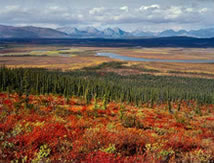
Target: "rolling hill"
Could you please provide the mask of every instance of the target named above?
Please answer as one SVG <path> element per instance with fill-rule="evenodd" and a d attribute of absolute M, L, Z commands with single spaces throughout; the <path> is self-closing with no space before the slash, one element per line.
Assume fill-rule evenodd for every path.
<path fill-rule="evenodd" d="M 32 27 L 33 26 L 22 27 L 18 27 L 8 26 L 0 25 L 0 38 L 68 38 L 69 36 L 65 33 L 52 29 L 48 28 Z"/>

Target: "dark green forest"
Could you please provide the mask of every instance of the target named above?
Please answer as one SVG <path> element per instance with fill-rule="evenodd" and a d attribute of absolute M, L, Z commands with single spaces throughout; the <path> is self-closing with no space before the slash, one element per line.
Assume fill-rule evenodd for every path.
<path fill-rule="evenodd" d="M 85 69 L 68 72 L 65 72 L 42 69 L 25 69 L 21 68 L 13 69 L 2 66 L 0 69 L 0 91 L 7 92 L 17 92 L 20 94 L 54 94 L 63 95 L 67 97 L 76 96 L 84 98 L 88 104 L 92 98 L 108 101 L 125 102 L 137 105 L 144 103 L 162 103 L 170 101 L 190 100 L 194 100 L 199 103 L 208 104 L 214 103 L 214 80 L 210 79 L 195 78 L 191 78 L 167 76 L 137 75 L 122 76 L 115 73 L 98 72 L 93 69 Z"/>

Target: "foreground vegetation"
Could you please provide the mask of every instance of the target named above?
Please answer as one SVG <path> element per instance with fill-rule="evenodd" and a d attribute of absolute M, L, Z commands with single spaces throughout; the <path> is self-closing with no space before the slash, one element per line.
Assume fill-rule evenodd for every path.
<path fill-rule="evenodd" d="M 145 104 L 138 107 L 121 103 L 110 102 L 105 104 L 101 101 L 94 99 L 87 105 L 83 99 L 74 97 L 70 98 L 66 98 L 62 96 L 46 95 L 38 95 L 40 96 L 0 93 L 0 162 L 100 162 L 158 162 L 162 161 L 169 162 L 177 162 L 181 161 L 188 162 L 214 162 L 214 105 L 203 105 L 199 108 L 195 101 L 172 103 L 170 108 L 168 104 L 160 104 L 149 107 Z"/>

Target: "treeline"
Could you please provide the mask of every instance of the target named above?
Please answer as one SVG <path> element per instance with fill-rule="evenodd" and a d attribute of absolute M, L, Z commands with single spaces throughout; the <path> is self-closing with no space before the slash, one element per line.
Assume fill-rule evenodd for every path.
<path fill-rule="evenodd" d="M 113 73 L 98 72 L 90 70 L 79 70 L 70 72 L 52 71 L 41 69 L 24 69 L 22 68 L 12 69 L 4 67 L 0 67 L 0 91 L 9 91 L 7 92 L 15 91 L 21 94 L 49 94 L 49 93 L 65 95 L 66 97 L 73 96 L 83 97 L 87 103 L 90 103 L 91 99 L 94 98 L 102 99 L 107 102 L 110 101 L 118 101 L 136 104 L 136 105 L 148 102 L 152 104 L 156 102 L 159 103 L 171 101 L 188 100 L 195 100 L 201 103 L 214 103 L 214 80 L 210 79 L 191 78 L 163 76 L 141 75 L 135 75 L 123 76 Z"/>

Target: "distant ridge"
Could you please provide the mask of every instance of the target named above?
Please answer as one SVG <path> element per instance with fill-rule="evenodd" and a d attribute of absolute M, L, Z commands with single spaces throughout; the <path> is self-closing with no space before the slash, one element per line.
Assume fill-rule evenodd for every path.
<path fill-rule="evenodd" d="M 39 38 L 37 39 L 43 38 L 56 39 L 63 38 L 61 39 L 68 38 L 95 38 L 116 39 L 134 39 L 149 38 L 170 37 L 184 37 L 205 38 L 214 38 L 214 28 L 203 29 L 197 30 L 192 30 L 188 31 L 184 30 L 175 31 L 171 29 L 160 32 L 146 32 L 141 30 L 137 30 L 132 32 L 127 32 L 121 29 L 116 27 L 114 28 L 108 28 L 101 30 L 98 29 L 94 27 L 86 27 L 81 29 L 74 27 L 62 27 L 57 29 L 45 28 L 29 26 L 23 27 L 19 27 L 0 25 L 0 39 L 11 38 Z"/>
<path fill-rule="evenodd" d="M 31 26 L 21 27 L 16 27 L 10 26 L 0 25 L 0 38 L 68 38 L 69 36 L 65 33 L 52 29 L 48 28 L 35 27 Z"/>
<path fill-rule="evenodd" d="M 205 38 L 210 38 L 214 37 L 214 28 L 208 28 L 208 29 L 192 30 L 189 31 L 183 30 L 176 31 L 172 30 L 168 30 L 164 31 L 159 34 L 159 37 L 163 37 L 176 36 L 186 36 L 190 37 Z"/>
<path fill-rule="evenodd" d="M 192 48 L 214 48 L 214 38 L 203 38 L 183 37 L 163 37 L 159 38 L 148 38 L 126 39 L 117 39 L 95 38 L 74 38 L 58 39 L 11 39 L 0 39 L 0 44 L 3 45 L 13 44 L 22 43 L 43 45 L 44 44 L 54 45 L 73 46 L 78 46 L 83 47 L 81 46 L 94 47 L 129 47 L 140 48 L 144 47 L 148 48 L 163 47 L 167 47 Z"/>
<path fill-rule="evenodd" d="M 61 27 L 63 28 L 59 28 L 56 30 L 67 33 L 70 37 L 75 38 L 126 38 L 130 36 L 132 36 L 131 33 L 124 31 L 119 28 L 107 28 L 102 31 L 97 29 L 94 27 L 88 27 L 80 29 L 79 29 L 75 27 Z"/>
<path fill-rule="evenodd" d="M 176 36 L 180 37 L 184 36 L 188 37 L 205 38 L 210 38 L 214 37 L 214 28 L 203 29 L 197 30 L 192 30 L 188 31 L 184 30 L 175 31 L 171 29 L 160 32 L 147 32 L 142 30 L 138 30 L 131 32 L 127 32 L 119 28 L 107 28 L 103 30 L 99 30 L 93 27 L 88 27 L 84 29 L 79 29 L 75 27 L 61 27 L 63 28 L 58 28 L 59 31 L 67 33 L 70 37 L 75 38 L 142 38 L 161 37 L 172 37 Z"/>

